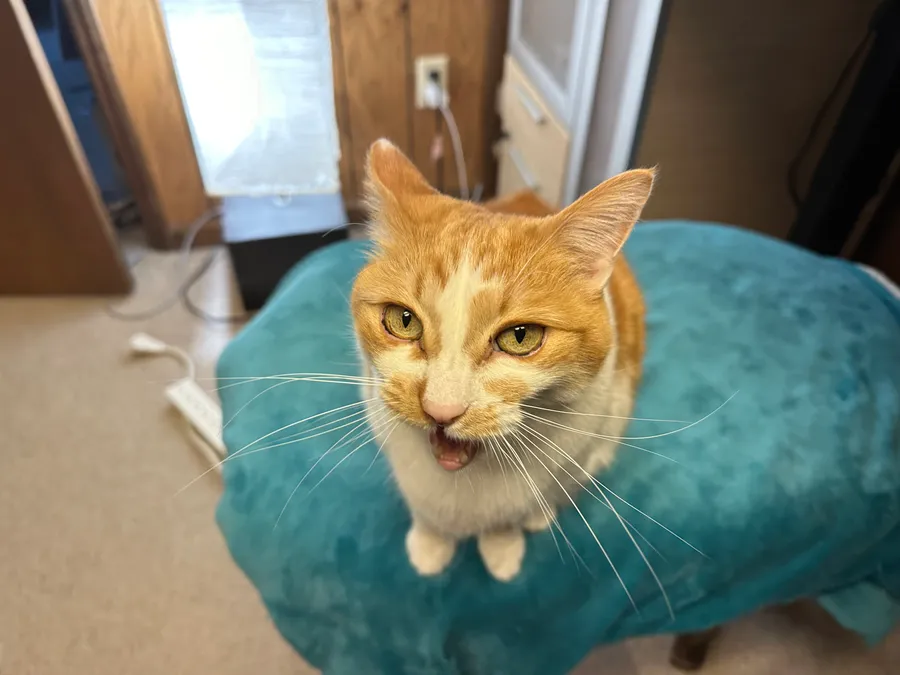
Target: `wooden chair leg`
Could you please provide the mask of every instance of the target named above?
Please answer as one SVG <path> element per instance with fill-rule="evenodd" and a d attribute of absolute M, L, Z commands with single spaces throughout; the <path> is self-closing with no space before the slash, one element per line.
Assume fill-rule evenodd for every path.
<path fill-rule="evenodd" d="M 669 661 L 672 666 L 682 671 L 688 672 L 700 670 L 705 663 L 710 646 L 720 632 L 720 627 L 715 627 L 704 631 L 677 635 L 670 652 Z"/>

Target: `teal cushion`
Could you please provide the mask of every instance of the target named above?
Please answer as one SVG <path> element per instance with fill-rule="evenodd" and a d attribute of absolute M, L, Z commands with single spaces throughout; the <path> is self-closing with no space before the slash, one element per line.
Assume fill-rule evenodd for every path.
<path fill-rule="evenodd" d="M 460 550 L 448 571 L 437 578 L 418 578 L 407 561 L 403 540 L 410 520 L 384 461 L 370 442 L 323 455 L 352 426 L 290 444 L 291 435 L 333 418 L 323 417 L 289 428 L 297 420 L 358 401 L 361 393 L 352 385 L 280 380 L 231 380 L 289 373 L 357 373 L 346 297 L 364 257 L 364 243 L 343 243 L 318 252 L 292 271 L 268 305 L 227 348 L 218 365 L 224 414 L 226 444 L 232 453 L 247 448 L 224 467 L 225 490 L 216 516 L 235 559 L 256 586 L 280 631 L 309 662 L 330 674 L 367 673 L 565 673 L 596 645 L 637 635 L 702 629 L 767 605 L 816 596 L 846 624 L 875 639 L 891 626 L 900 594 L 900 303 L 865 273 L 846 262 L 819 257 L 776 240 L 718 225 L 671 221 L 638 225 L 625 250 L 648 301 L 648 352 L 635 416 L 695 421 L 735 396 L 710 418 L 677 434 L 641 440 L 623 448 L 601 481 L 640 511 L 616 503 L 656 551 L 640 541 L 673 602 L 673 620 L 648 569 L 613 514 L 586 494 L 578 502 L 641 609 L 635 612 L 601 552 L 573 508 L 559 518 L 583 565 L 545 533 L 530 536 L 522 574 L 506 585 L 488 577 L 471 542 Z M 629 436 L 652 436 L 673 429 L 671 424 L 632 422 Z"/>

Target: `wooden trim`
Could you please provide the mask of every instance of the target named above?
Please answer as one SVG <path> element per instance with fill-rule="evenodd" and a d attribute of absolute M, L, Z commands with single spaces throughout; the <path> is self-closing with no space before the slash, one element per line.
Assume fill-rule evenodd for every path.
<path fill-rule="evenodd" d="M 485 134 L 482 150 L 482 158 L 484 197 L 489 198 L 495 196 L 497 192 L 498 166 L 494 145 L 502 136 L 502 125 L 497 103 L 503 75 L 503 67 L 507 44 L 510 0 L 491 0 L 490 7 L 489 32 L 485 63 L 483 104 L 484 108 L 483 114 Z"/>
<path fill-rule="evenodd" d="M 114 72 L 97 26 L 91 0 L 63 0 L 63 6 L 68 16 L 72 30 L 93 85 L 108 129 L 110 133 L 116 156 L 123 169 L 128 186 L 140 212 L 141 222 L 148 244 L 156 248 L 167 248 L 173 244 L 159 202 L 159 197 L 148 171 L 134 129 L 128 116 L 127 107 L 115 80 Z"/>
<path fill-rule="evenodd" d="M 349 114 L 349 106 L 347 90 L 347 80 L 341 36 L 340 11 L 336 0 L 328 0 L 329 23 L 331 38 L 332 67 L 335 110 L 339 133 L 340 153 L 339 169 L 342 194 L 346 201 L 356 198 L 360 191 L 360 181 L 356 173 L 356 165 L 354 161 L 354 152 Z"/>
<path fill-rule="evenodd" d="M 346 132 L 349 136 L 350 160 L 359 179 L 364 171 L 366 154 L 371 143 L 383 136 L 389 138 L 406 153 L 410 152 L 409 119 L 410 112 L 406 105 L 408 84 L 406 62 L 409 57 L 405 41 L 405 24 L 408 20 L 408 0 L 333 0 L 330 7 L 334 28 L 340 31 L 340 40 L 346 98 L 345 118 L 348 122 Z"/>

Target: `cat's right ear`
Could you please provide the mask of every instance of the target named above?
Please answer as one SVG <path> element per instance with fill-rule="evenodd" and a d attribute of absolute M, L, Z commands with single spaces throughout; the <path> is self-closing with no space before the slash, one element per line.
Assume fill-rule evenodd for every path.
<path fill-rule="evenodd" d="M 401 201 L 406 197 L 414 195 L 430 195 L 436 192 L 409 159 L 392 143 L 386 139 L 379 139 L 372 144 L 368 153 L 366 167 L 366 190 L 370 199 L 383 200 L 392 199 Z"/>
<path fill-rule="evenodd" d="M 387 234 L 386 230 L 402 227 L 407 218 L 404 206 L 409 197 L 435 195 L 437 193 L 401 150 L 386 139 L 379 139 L 373 143 L 369 150 L 366 165 L 365 196 L 370 213 L 373 240 L 383 240 Z"/>

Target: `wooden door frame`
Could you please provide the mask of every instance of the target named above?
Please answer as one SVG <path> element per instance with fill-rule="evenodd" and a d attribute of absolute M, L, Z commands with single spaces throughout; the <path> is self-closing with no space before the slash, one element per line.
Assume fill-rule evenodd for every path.
<path fill-rule="evenodd" d="M 170 236 L 159 203 L 158 195 L 152 182 L 133 127 L 128 116 L 128 111 L 118 86 L 91 8 L 91 0 L 61 0 L 92 83 L 112 141 L 116 157 L 120 163 L 128 185 L 140 213 L 142 225 L 148 244 L 156 248 L 167 248 L 170 244 Z"/>
<path fill-rule="evenodd" d="M 111 54 L 108 40 L 114 25 L 103 26 L 104 20 L 111 21 L 111 14 L 101 11 L 117 7 L 103 4 L 120 0 L 61 0 L 93 84 L 119 161 L 140 213 L 148 243 L 155 248 L 167 249 L 176 247 L 191 224 L 219 205 L 219 201 L 206 195 L 189 125 L 176 74 L 159 0 L 128 0 L 142 5 L 130 5 L 150 14 L 152 21 L 145 28 L 145 39 L 151 42 L 157 60 L 154 71 L 167 89 L 162 95 L 166 102 L 162 109 L 177 138 L 166 138 L 164 142 L 177 144 L 173 160 L 185 178 L 178 186 L 166 183 L 158 165 L 168 159 L 161 149 L 163 139 L 154 138 L 151 131 L 136 124 L 134 120 L 140 118 L 143 101 L 118 79 L 115 58 L 127 58 L 121 52 Z M 197 243 L 206 244 L 221 242 L 220 226 L 217 219 L 198 236 Z M 151 164 L 157 168 L 155 177 Z"/>
<path fill-rule="evenodd" d="M 482 149 L 484 174 L 483 178 L 484 196 L 495 197 L 498 183 L 498 164 L 494 146 L 503 136 L 501 119 L 499 113 L 498 104 L 500 87 L 503 77 L 504 58 L 507 50 L 510 10 L 510 0 L 492 0 L 490 4 L 489 32 L 483 85 L 485 90 L 484 97 L 485 142 Z"/>

